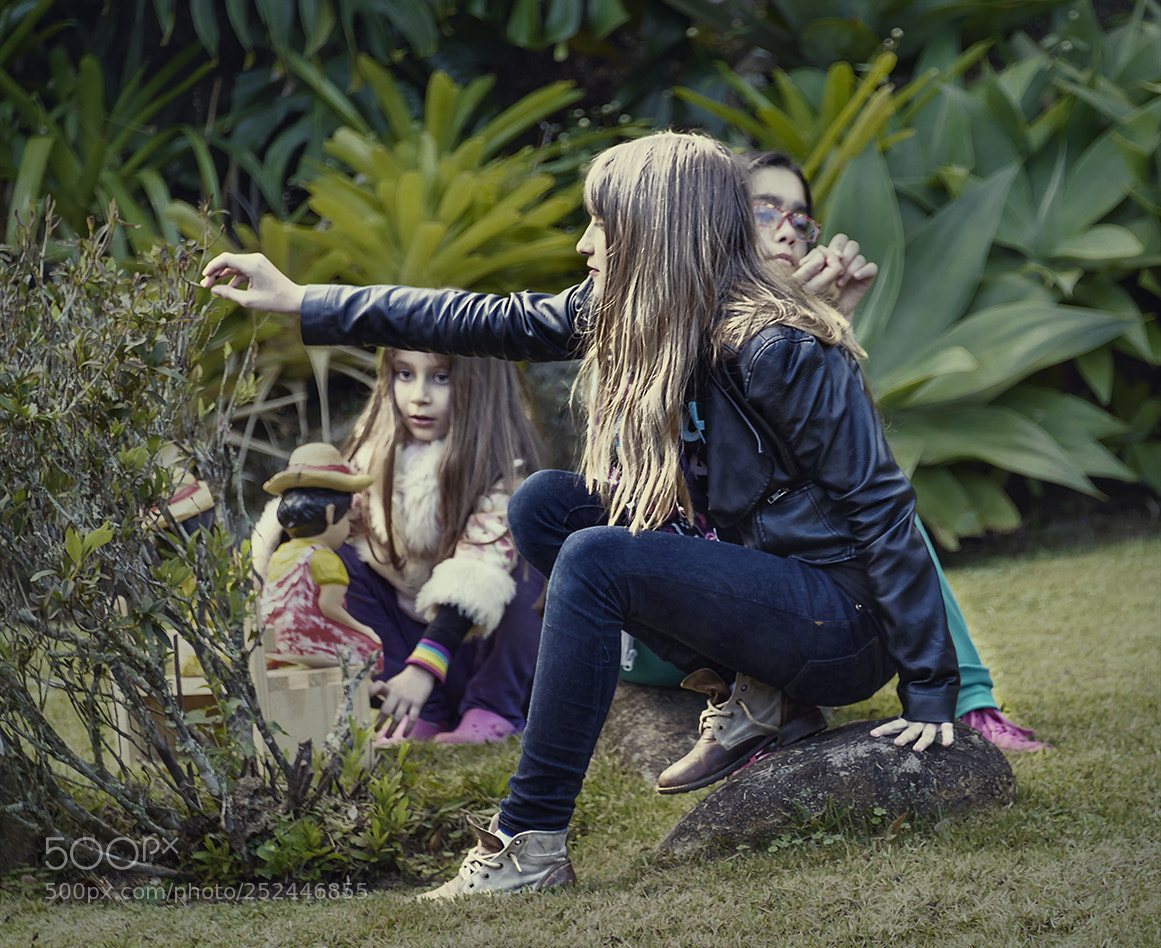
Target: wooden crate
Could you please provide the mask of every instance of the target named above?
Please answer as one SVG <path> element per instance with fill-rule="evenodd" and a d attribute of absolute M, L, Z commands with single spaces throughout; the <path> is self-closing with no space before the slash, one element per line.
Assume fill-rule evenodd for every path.
<path fill-rule="evenodd" d="M 275 738 L 285 754 L 292 757 L 297 753 L 298 743 L 310 738 L 315 749 L 320 749 L 334 724 L 336 714 L 343 696 L 343 673 L 340 667 L 308 669 L 297 666 L 267 670 L 265 650 L 260 645 L 251 655 L 250 668 L 259 705 L 266 720 L 278 724 L 282 731 L 275 729 Z M 128 765 L 138 765 L 143 762 L 146 741 L 141 729 L 129 714 L 121 697 L 117 694 L 116 701 L 121 760 Z M 202 677 L 182 676 L 181 689 L 184 708 L 187 712 L 201 710 L 211 717 L 216 709 L 215 701 Z M 363 679 L 354 695 L 355 721 L 363 727 L 370 727 L 372 710 L 369 703 L 368 679 Z M 175 747 L 174 735 L 158 704 L 152 702 L 154 725 L 173 751 Z M 177 693 L 175 676 L 167 676 L 171 692 Z M 265 744 L 255 731 L 255 746 L 261 748 Z"/>
<path fill-rule="evenodd" d="M 293 757 L 301 740 L 311 739 L 315 749 L 320 749 L 335 723 L 335 717 L 343 697 L 344 686 L 342 669 L 337 667 L 315 669 L 285 668 L 266 671 L 266 696 L 263 712 L 267 720 L 277 722 L 287 734 L 275 734 L 286 755 Z M 369 701 L 368 679 L 363 679 L 353 696 L 355 722 L 365 728 L 371 725 L 371 709 Z"/>

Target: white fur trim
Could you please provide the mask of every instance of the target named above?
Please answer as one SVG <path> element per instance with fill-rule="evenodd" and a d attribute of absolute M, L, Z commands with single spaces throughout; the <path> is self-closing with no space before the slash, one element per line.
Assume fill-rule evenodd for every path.
<path fill-rule="evenodd" d="M 394 503 L 396 535 L 403 549 L 418 554 L 432 554 L 437 552 L 441 536 L 440 511 L 439 470 L 446 445 L 445 441 L 428 443 L 412 443 L 403 448 L 397 457 L 397 468 Z"/>
<path fill-rule="evenodd" d="M 489 635 L 500 622 L 508 605 L 516 595 L 516 581 L 510 574 L 494 565 L 479 560 L 452 558 L 439 563 L 433 570 L 431 578 L 420 591 L 416 601 L 417 608 L 431 620 L 440 605 L 453 605 L 474 622 L 471 635 L 479 634 Z"/>
<path fill-rule="evenodd" d="M 394 538 L 396 547 L 405 560 L 431 559 L 438 550 L 441 534 L 439 516 L 439 490 L 438 473 L 445 446 L 444 440 L 432 443 L 408 445 L 397 452 L 392 502 Z M 386 514 L 382 501 L 382 481 L 386 467 L 374 457 L 376 483 L 363 496 L 365 507 L 364 515 L 370 530 L 376 537 L 386 538 L 388 529 Z"/>

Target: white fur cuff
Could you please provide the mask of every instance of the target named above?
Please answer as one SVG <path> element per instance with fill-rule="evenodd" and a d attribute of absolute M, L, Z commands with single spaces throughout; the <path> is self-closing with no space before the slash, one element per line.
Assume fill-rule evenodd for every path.
<path fill-rule="evenodd" d="M 516 582 L 510 574 L 489 563 L 471 559 L 459 559 L 454 557 L 436 565 L 428 582 L 424 584 L 416 599 L 416 607 L 431 620 L 440 605 L 453 605 L 474 623 L 470 635 L 491 633 L 500 622 L 508 605 L 516 594 Z"/>

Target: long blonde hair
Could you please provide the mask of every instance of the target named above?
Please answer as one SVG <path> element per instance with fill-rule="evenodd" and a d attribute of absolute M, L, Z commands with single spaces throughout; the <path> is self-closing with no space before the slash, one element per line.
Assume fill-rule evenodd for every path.
<path fill-rule="evenodd" d="M 542 467 L 542 445 L 528 414 L 526 381 L 513 363 L 490 358 L 449 357 L 451 390 L 450 424 L 438 473 L 440 525 L 439 560 L 450 557 L 480 497 L 499 483 L 512 492 L 521 479 Z M 406 444 L 409 436 L 396 408 L 394 393 L 394 349 L 382 349 L 376 387 L 342 450 L 348 460 L 366 446 L 377 467 L 381 465 L 382 475 L 369 490 L 379 490 L 387 528 L 377 530 L 365 516 L 362 526 L 375 557 L 401 570 L 405 564 L 391 530 L 395 467 L 399 447 Z"/>
<path fill-rule="evenodd" d="M 827 343 L 844 345 L 861 355 L 844 317 L 763 261 L 757 251 L 747 177 L 741 165 L 724 145 L 703 135 L 663 132 L 612 147 L 596 158 L 586 177 L 585 200 L 590 215 L 603 226 L 606 248 L 603 290 L 582 325 L 587 345 L 575 391 L 587 410 L 588 429 L 581 466 L 587 485 L 604 500 L 613 523 L 625 516 L 632 531 L 660 527 L 680 507 L 691 514 L 690 495 L 680 467 L 682 405 L 696 377 L 765 327 L 776 323 L 798 327 Z"/>

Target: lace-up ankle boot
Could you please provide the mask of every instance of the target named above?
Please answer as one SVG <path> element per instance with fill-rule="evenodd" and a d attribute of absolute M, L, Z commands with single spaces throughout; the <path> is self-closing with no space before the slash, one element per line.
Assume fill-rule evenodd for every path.
<path fill-rule="evenodd" d="M 567 831 L 524 831 L 505 841 L 495 833 L 499 821 L 494 817 L 488 829 L 472 825 L 478 840 L 477 845 L 467 854 L 457 876 L 437 888 L 418 896 L 422 900 L 454 898 L 458 896 L 486 893 L 506 893 L 524 890 L 535 891 L 554 886 L 573 884 L 576 879 L 566 848 Z"/>
<path fill-rule="evenodd" d="M 665 794 L 687 792 L 713 783 L 740 769 L 753 754 L 772 742 L 782 747 L 826 728 L 826 722 L 819 708 L 793 701 L 779 691 L 747 675 L 738 674 L 732 693 L 717 674 L 705 668 L 686 677 L 681 687 L 710 695 L 707 708 L 699 717 L 700 736 L 690 752 L 661 773 L 656 790 Z"/>

